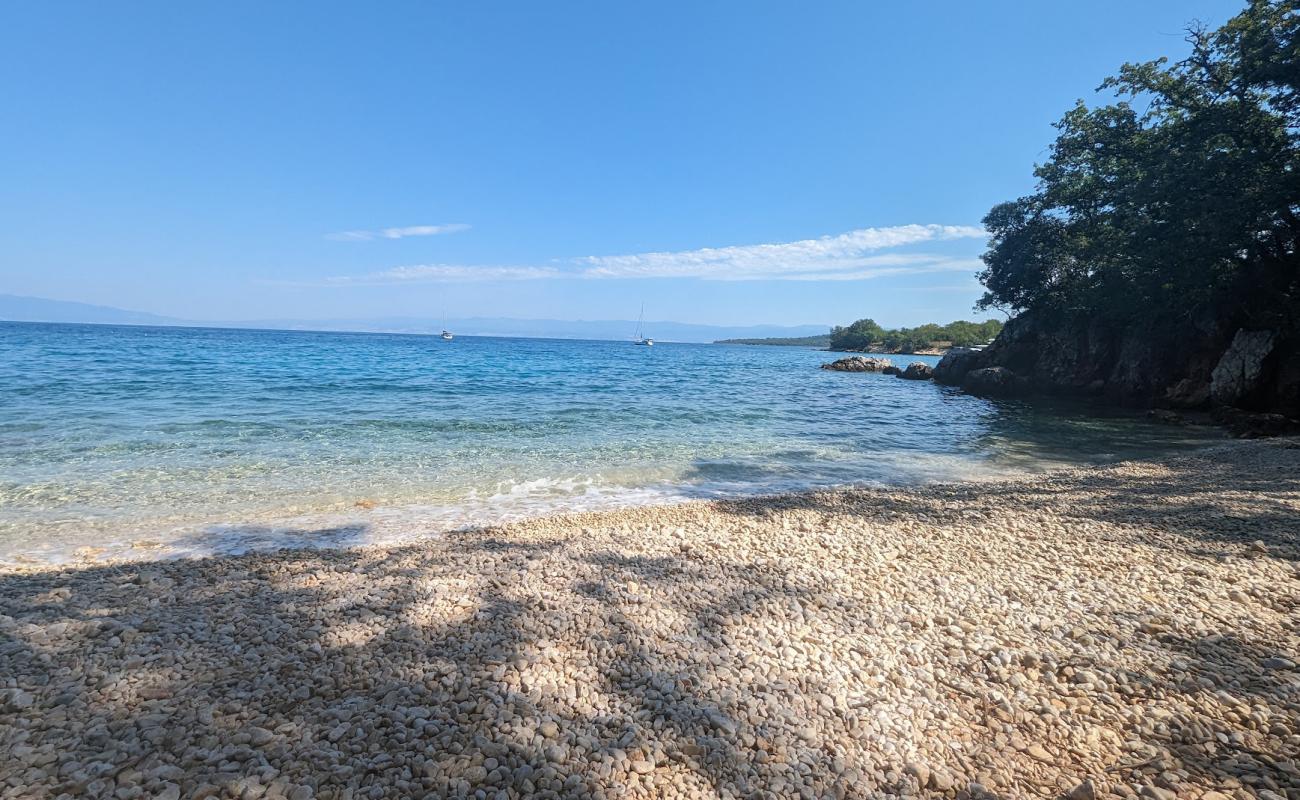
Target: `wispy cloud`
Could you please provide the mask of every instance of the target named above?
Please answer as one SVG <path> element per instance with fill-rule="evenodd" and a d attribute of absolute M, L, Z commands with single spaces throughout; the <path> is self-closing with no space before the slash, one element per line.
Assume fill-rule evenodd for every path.
<path fill-rule="evenodd" d="M 881 250 L 934 241 L 985 237 L 984 229 L 974 226 L 906 225 L 902 226 L 862 229 L 839 235 L 791 242 L 615 256 L 598 256 L 579 259 L 589 277 L 643 278 L 648 277 L 691 277 L 720 280 L 742 280 L 788 278 L 804 273 L 824 275 L 882 265 L 869 254 Z M 913 266 L 918 267 L 930 257 L 919 254 L 909 254 Z M 868 273 L 857 279 L 881 276 Z"/>
<path fill-rule="evenodd" d="M 929 243 L 986 237 L 985 230 L 976 226 L 908 225 L 860 229 L 839 235 L 789 242 L 609 256 L 591 256 L 555 261 L 549 266 L 479 266 L 452 264 L 409 265 L 357 276 L 341 276 L 325 279 L 325 285 L 369 285 L 402 283 L 524 280 L 552 278 L 595 279 L 693 278 L 703 280 L 747 281 L 752 280 L 858 281 L 901 275 L 943 272 L 975 272 L 981 265 L 975 258 L 920 252 L 880 252 Z"/>
<path fill-rule="evenodd" d="M 460 232 L 470 229 L 471 225 L 460 223 L 450 223 L 438 225 L 423 225 L 399 227 L 391 227 L 373 231 L 367 230 L 353 230 L 327 234 L 325 238 L 335 241 L 367 241 L 377 239 L 399 239 L 418 236 L 428 236 Z"/>

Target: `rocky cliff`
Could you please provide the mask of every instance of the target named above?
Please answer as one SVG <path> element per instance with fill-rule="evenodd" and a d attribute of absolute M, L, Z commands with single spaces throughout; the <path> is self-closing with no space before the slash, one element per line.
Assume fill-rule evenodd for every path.
<path fill-rule="evenodd" d="M 1285 338 L 1272 331 L 1247 330 L 1212 319 L 1157 324 L 1118 326 L 1090 317 L 1026 312 L 1010 321 L 986 351 L 951 351 L 935 369 L 934 380 L 978 394 L 994 396 L 1053 394 L 1095 396 L 1128 406 L 1215 410 L 1226 418 L 1254 414 L 1277 414 L 1292 420 L 1300 418 L 1300 341 Z"/>

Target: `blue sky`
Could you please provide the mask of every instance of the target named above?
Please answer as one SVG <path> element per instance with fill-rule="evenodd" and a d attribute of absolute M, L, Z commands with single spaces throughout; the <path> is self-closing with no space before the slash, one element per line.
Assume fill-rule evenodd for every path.
<path fill-rule="evenodd" d="M 724 324 L 845 322 L 863 316 L 899 325 L 972 316 L 982 215 L 995 203 L 1027 192 L 1060 115 L 1124 61 L 1185 53 L 1181 30 L 1193 18 L 1220 25 L 1242 4 L 1207 0 L 881 3 L 666 2 L 654 3 L 67 3 L 7 3 L 0 16 L 0 292 L 104 304 L 196 319 L 368 317 L 431 314 L 577 319 L 633 317 L 644 300 L 648 318 Z"/>

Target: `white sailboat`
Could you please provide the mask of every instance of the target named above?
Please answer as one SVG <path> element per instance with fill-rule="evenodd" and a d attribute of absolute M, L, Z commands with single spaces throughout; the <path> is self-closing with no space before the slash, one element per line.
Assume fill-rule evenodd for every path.
<path fill-rule="evenodd" d="M 441 339 L 445 341 L 453 341 L 454 336 L 448 329 L 447 331 L 445 312 L 444 312 L 442 320 L 442 330 L 440 336 Z"/>
<path fill-rule="evenodd" d="M 637 327 L 634 338 L 634 344 L 641 346 L 654 346 L 653 338 L 645 337 L 643 329 L 644 304 L 643 302 L 638 319 Z"/>

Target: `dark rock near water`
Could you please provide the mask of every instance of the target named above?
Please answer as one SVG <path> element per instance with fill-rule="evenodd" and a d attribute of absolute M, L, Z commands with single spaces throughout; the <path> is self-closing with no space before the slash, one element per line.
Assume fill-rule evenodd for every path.
<path fill-rule="evenodd" d="M 928 365 L 922 362 L 913 362 L 902 372 L 896 373 L 898 377 L 910 380 L 931 380 L 934 370 Z"/>
<path fill-rule="evenodd" d="M 1188 378 L 1183 378 L 1166 390 L 1164 398 L 1167 403 L 1176 408 L 1184 408 L 1188 409 L 1203 408 L 1208 404 L 1210 395 L 1210 387 L 1207 381 Z"/>
<path fill-rule="evenodd" d="M 1027 380 L 1001 365 L 973 370 L 967 373 L 962 382 L 961 388 L 968 393 L 989 397 L 1013 397 L 1028 394 L 1030 387 Z"/>
<path fill-rule="evenodd" d="M 1211 375 L 1210 398 L 1216 405 L 1233 406 L 1256 391 L 1263 374 L 1266 360 L 1273 351 L 1276 337 L 1272 331 L 1255 331 L 1239 330 L 1226 350 L 1220 358 Z"/>
<path fill-rule="evenodd" d="M 821 365 L 822 369 L 851 372 L 880 372 L 894 365 L 887 359 L 872 358 L 859 356 L 855 356 L 837 360 L 833 362 Z"/>
<path fill-rule="evenodd" d="M 982 352 L 963 349 L 953 349 L 944 355 L 934 370 L 932 376 L 935 381 L 945 385 L 960 386 L 967 373 L 973 369 L 981 367 Z"/>
<path fill-rule="evenodd" d="M 1278 413 L 1254 412 L 1227 406 L 1222 406 L 1215 409 L 1213 413 L 1214 420 L 1228 428 L 1231 433 L 1239 438 L 1256 438 L 1300 434 L 1300 421 Z"/>
<path fill-rule="evenodd" d="M 895 365 L 891 365 L 884 368 L 881 372 L 884 375 L 902 376 L 903 371 Z"/>
<path fill-rule="evenodd" d="M 1278 414 L 1291 419 L 1300 418 L 1300 339 L 1234 325 L 1229 315 L 1210 312 L 1180 320 L 1156 320 L 1124 325 L 1083 314 L 1026 312 L 1010 320 L 996 340 L 983 351 L 953 350 L 934 369 L 934 380 L 978 393 L 1003 396 L 1028 393 L 1097 397 L 1119 405 L 1195 410 L 1226 406 L 1253 413 Z M 985 373 L 970 379 L 971 373 L 997 367 L 1010 371 L 1011 376 Z M 1281 423 L 1266 423 L 1264 429 Z"/>

